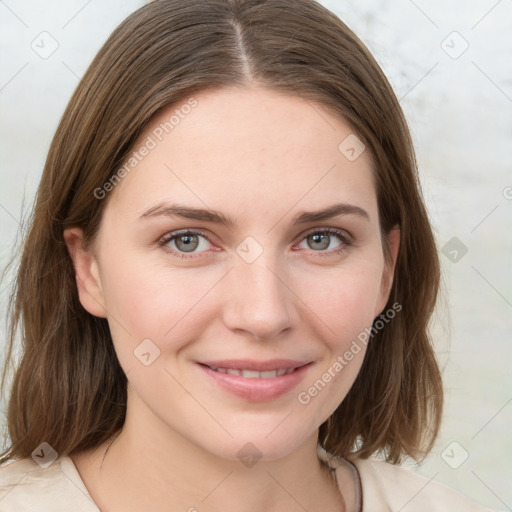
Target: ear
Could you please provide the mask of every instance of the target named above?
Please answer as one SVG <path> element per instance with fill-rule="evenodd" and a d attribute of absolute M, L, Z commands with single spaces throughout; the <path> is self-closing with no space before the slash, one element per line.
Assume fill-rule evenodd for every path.
<path fill-rule="evenodd" d="M 94 316 L 103 317 L 107 317 L 103 292 L 99 275 L 97 260 L 91 248 L 85 248 L 83 232 L 80 228 L 70 228 L 64 230 L 63 235 L 74 266 L 76 280 L 80 302 L 85 309 Z"/>
<path fill-rule="evenodd" d="M 398 225 L 393 227 L 387 237 L 388 242 L 389 252 L 391 257 L 389 261 L 385 260 L 385 265 L 382 276 L 379 298 L 375 313 L 375 317 L 382 313 L 389 298 L 394 278 L 394 272 L 396 264 L 400 242 L 400 229 Z"/>

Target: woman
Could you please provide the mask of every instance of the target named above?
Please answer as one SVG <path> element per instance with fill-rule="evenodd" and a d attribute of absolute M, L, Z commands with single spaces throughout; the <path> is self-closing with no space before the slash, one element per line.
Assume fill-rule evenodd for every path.
<path fill-rule="evenodd" d="M 378 65 L 356 36 L 334 15 L 312 0 L 215 0 L 203 1 L 155 0 L 131 15 L 117 28 L 91 64 L 66 109 L 49 151 L 21 261 L 11 311 L 11 350 L 18 325 L 22 327 L 23 357 L 15 372 L 7 415 L 11 445 L 1 461 L 0 510 L 166 511 L 249 510 L 426 511 L 485 510 L 453 490 L 396 466 L 406 455 L 419 460 L 431 449 L 439 428 L 443 399 L 440 373 L 426 328 L 438 293 L 439 265 L 435 242 L 422 198 L 408 129 L 396 97 Z"/>

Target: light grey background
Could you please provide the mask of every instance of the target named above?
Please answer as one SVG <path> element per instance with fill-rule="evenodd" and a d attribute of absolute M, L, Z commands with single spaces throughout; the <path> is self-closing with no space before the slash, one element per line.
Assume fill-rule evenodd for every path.
<path fill-rule="evenodd" d="M 432 219 L 441 255 L 445 288 L 433 328 L 437 338 L 437 349 L 444 368 L 446 407 L 442 431 L 434 450 L 417 470 L 428 477 L 443 482 L 488 506 L 503 510 L 512 510 L 511 463 L 512 376 L 510 366 L 512 351 L 512 274 L 510 267 L 512 248 L 512 184 L 511 159 L 512 111 L 512 1 L 380 0 L 322 0 L 323 4 L 338 14 L 366 43 L 389 77 L 405 111 L 414 139 L 428 208 Z M 24 215 L 32 203 L 52 135 L 74 88 L 100 46 L 119 22 L 141 5 L 142 1 L 112 0 L 28 1 L 0 0 L 0 113 L 0 266 L 7 262 L 22 213 L 22 200 L 25 196 Z M 9 283 L 3 282 L 0 292 L 0 313 L 4 316 Z M 59 47 L 47 58 L 41 58 L 31 45 L 40 52 L 50 51 L 54 39 Z M 1 346 L 5 339 L 2 329 Z"/>

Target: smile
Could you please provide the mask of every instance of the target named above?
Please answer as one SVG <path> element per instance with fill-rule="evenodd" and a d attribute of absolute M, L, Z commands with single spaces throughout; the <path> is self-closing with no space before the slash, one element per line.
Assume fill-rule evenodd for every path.
<path fill-rule="evenodd" d="M 220 367 L 218 368 L 210 366 L 208 367 L 212 370 L 221 373 L 233 375 L 238 375 L 250 379 L 270 379 L 285 375 L 294 372 L 297 368 L 288 368 L 290 369 L 282 368 L 271 371 L 259 371 L 243 369 L 223 368 Z"/>
<path fill-rule="evenodd" d="M 202 374 L 219 389 L 230 394 L 251 402 L 262 402 L 276 399 L 291 392 L 296 389 L 314 363 L 310 360 L 306 361 L 283 359 L 277 359 L 264 361 L 246 360 L 223 360 L 198 362 L 196 367 L 200 369 Z"/>

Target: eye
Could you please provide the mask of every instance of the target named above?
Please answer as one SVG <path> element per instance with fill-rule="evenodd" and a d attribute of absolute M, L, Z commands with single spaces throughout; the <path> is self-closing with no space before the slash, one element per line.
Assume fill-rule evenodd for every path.
<path fill-rule="evenodd" d="M 341 230 L 333 228 L 325 228 L 318 230 L 318 229 L 307 234 L 303 241 L 309 246 L 305 248 L 309 248 L 316 252 L 325 252 L 329 255 L 333 253 L 339 253 L 344 251 L 347 247 L 351 245 L 351 240 L 348 234 Z M 333 247 L 331 246 L 331 242 L 335 236 L 338 239 L 339 243 Z M 330 251 L 324 251 L 330 247 Z"/>
<path fill-rule="evenodd" d="M 158 246 L 163 247 L 177 257 L 182 258 L 193 258 L 194 254 L 206 252 L 210 243 L 207 236 L 199 231 L 188 230 L 167 234 L 159 240 Z M 343 252 L 351 245 L 351 238 L 347 233 L 341 230 L 333 228 L 326 228 L 313 230 L 304 237 L 302 243 L 306 242 L 309 249 L 326 256 Z M 338 245 L 331 247 L 331 240 L 336 237 L 339 240 Z M 198 248 L 204 250 L 197 250 Z"/>
<path fill-rule="evenodd" d="M 185 258 L 194 257 L 192 256 L 186 256 L 187 253 L 205 252 L 203 251 L 196 251 L 197 247 L 202 248 L 209 243 L 208 238 L 201 232 L 187 230 L 185 231 L 170 233 L 164 236 L 158 243 L 159 246 L 166 247 L 171 250 L 178 257 Z"/>

